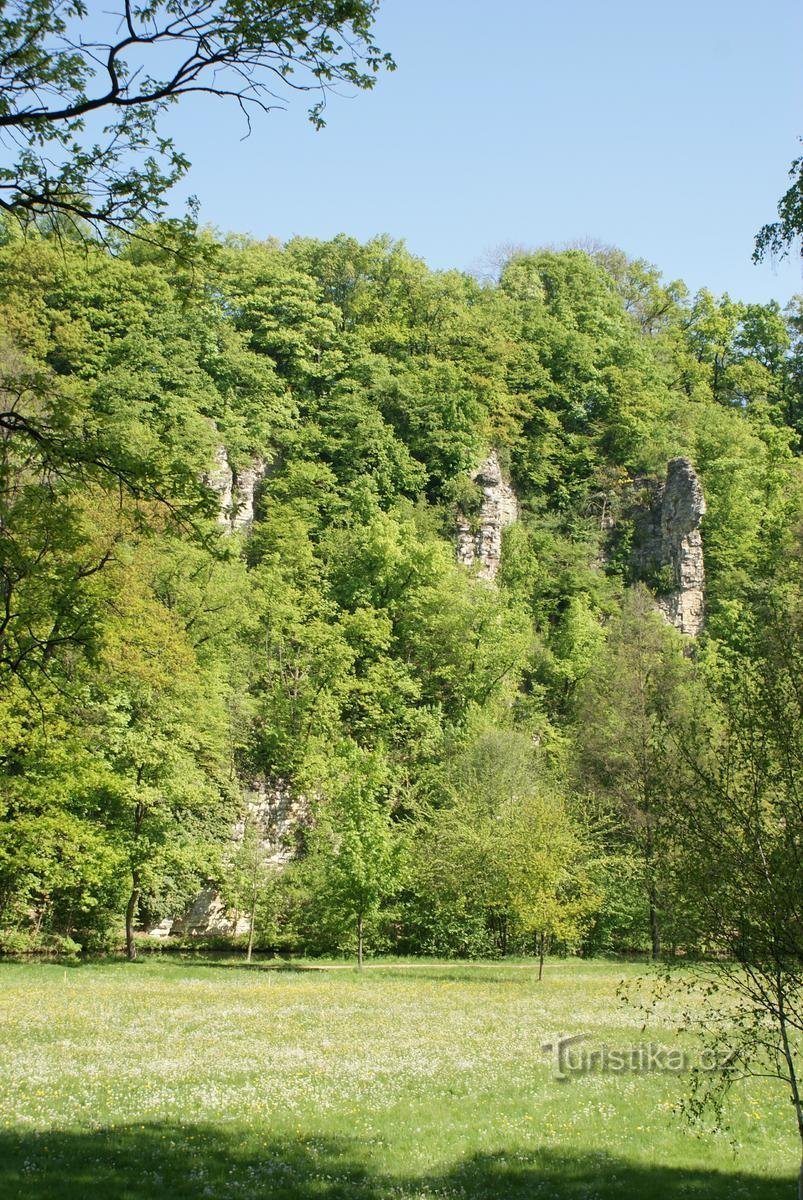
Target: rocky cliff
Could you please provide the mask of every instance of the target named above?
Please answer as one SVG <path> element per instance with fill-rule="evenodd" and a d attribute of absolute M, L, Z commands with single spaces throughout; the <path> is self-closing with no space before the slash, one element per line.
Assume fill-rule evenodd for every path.
<path fill-rule="evenodd" d="M 246 822 L 256 822 L 261 860 L 266 867 L 280 868 L 290 860 L 296 848 L 296 831 L 308 821 L 308 804 L 306 798 L 294 794 L 286 783 L 255 780 L 244 790 L 245 801 L 243 815 L 232 831 L 231 849 L 235 850 L 243 841 Z M 199 893 L 188 910 L 179 917 L 166 919 L 148 930 L 151 937 L 164 938 L 171 935 L 206 937 L 248 933 L 249 918 L 231 911 L 214 883 L 209 882 Z"/>
<path fill-rule="evenodd" d="M 668 621 L 684 634 L 696 636 L 702 631 L 705 615 L 705 572 L 701 523 L 707 508 L 702 487 L 690 460 L 684 457 L 670 459 L 665 481 L 645 480 L 636 481 L 637 498 L 633 515 L 634 537 L 632 559 L 635 576 L 644 580 L 656 591 L 656 604 Z"/>
<path fill-rule="evenodd" d="M 707 507 L 700 482 L 688 457 L 670 459 L 665 478 L 643 477 L 627 480 L 617 488 L 617 517 L 605 494 L 599 522 L 610 546 L 616 538 L 632 532 L 631 569 L 633 577 L 646 581 L 656 594 L 656 604 L 667 620 L 683 633 L 695 637 L 703 628 L 705 576 L 701 524 Z M 456 561 L 473 570 L 478 578 L 493 583 L 500 568 L 503 530 L 518 519 L 519 508 L 515 492 L 505 479 L 496 449 L 491 451 L 470 476 L 480 491 L 474 514 L 459 513 L 456 534 Z M 294 795 L 285 782 L 253 781 L 246 790 L 244 816 L 233 832 L 232 846 L 243 839 L 245 820 L 257 822 L 263 862 L 279 868 L 293 856 L 296 832 L 309 816 L 306 799 Z M 204 482 L 219 496 L 219 521 L 229 532 L 248 531 L 253 520 L 255 495 L 266 470 L 264 461 L 256 458 L 239 474 L 232 470 L 225 448 L 220 446 Z M 150 931 L 155 938 L 172 934 L 209 935 L 247 932 L 248 920 L 229 911 L 213 883 L 209 882 L 183 917 L 162 922 Z M 601 569 L 608 560 L 607 554 L 600 562 Z"/>
<path fill-rule="evenodd" d="M 476 518 L 472 519 L 463 513 L 459 514 L 457 525 L 457 561 L 465 566 L 475 568 L 478 578 L 493 581 L 497 575 L 501 559 L 502 539 L 503 530 L 518 519 L 518 501 L 512 488 L 504 479 L 497 452 L 495 448 L 472 474 L 471 478 L 478 484 L 482 491 L 482 498 Z"/>
<path fill-rule="evenodd" d="M 204 475 L 204 484 L 218 495 L 218 522 L 228 532 L 247 532 L 253 522 L 255 500 L 259 485 L 266 473 L 266 464 L 263 459 L 254 456 L 244 468 L 235 470 L 231 467 L 226 448 L 220 445 L 216 448 L 212 466 Z"/>

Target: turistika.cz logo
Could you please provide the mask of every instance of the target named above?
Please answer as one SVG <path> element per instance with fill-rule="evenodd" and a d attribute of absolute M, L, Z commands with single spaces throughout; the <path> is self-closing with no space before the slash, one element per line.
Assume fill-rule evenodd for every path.
<path fill-rule="evenodd" d="M 614 1047 L 604 1044 L 594 1048 L 577 1044 L 585 1041 L 590 1035 L 580 1033 L 562 1036 L 542 1045 L 542 1051 L 551 1055 L 554 1080 L 566 1082 L 578 1076 L 594 1073 L 619 1075 L 657 1073 L 679 1074 L 694 1069 L 710 1072 L 725 1070 L 733 1059 L 734 1054 L 707 1050 L 695 1054 L 685 1049 L 654 1043 L 646 1043 L 623 1047 Z"/>

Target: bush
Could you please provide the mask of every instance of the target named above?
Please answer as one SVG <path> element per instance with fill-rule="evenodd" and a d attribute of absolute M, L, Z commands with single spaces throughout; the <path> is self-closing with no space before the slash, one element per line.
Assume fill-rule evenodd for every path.
<path fill-rule="evenodd" d="M 72 957 L 80 953 L 82 949 L 81 945 L 68 936 L 50 933 L 35 933 L 31 930 L 17 929 L 0 929 L 0 956 L 9 957 L 16 957 L 28 955 L 37 955 L 57 957 Z"/>

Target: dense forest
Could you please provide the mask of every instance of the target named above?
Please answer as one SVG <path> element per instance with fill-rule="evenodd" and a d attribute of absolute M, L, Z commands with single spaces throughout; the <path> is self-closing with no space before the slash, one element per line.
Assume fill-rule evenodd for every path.
<path fill-rule="evenodd" d="M 147 930 L 185 912 L 203 887 L 218 893 L 235 929 L 247 927 L 258 948 L 314 953 L 368 950 L 467 956 L 512 953 L 706 950 L 720 913 L 741 913 L 740 939 L 785 926 L 801 877 L 794 813 L 801 782 L 803 305 L 747 304 L 664 280 L 656 269 L 608 247 L 511 253 L 492 280 L 432 270 L 391 239 L 271 242 L 205 234 L 165 250 L 170 232 L 151 227 L 109 246 L 56 229 L 24 236 L 9 222 L 0 244 L 0 949 L 64 949 L 148 945 Z M 678 455 L 690 461 L 704 491 L 705 629 L 694 639 L 673 628 L 655 602 L 677 582 L 637 565 L 638 511 Z M 475 529 L 483 497 L 476 470 L 493 450 L 516 497 L 518 519 L 506 528 L 495 580 L 456 560 L 456 528 Z M 275 847 L 255 819 L 254 795 L 283 797 L 293 815 Z"/>

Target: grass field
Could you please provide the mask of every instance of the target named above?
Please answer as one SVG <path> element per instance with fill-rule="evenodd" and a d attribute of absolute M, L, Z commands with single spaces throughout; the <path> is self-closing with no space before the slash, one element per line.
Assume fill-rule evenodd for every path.
<path fill-rule="evenodd" d="M 670 1011 L 644 1032 L 637 1014 L 616 1000 L 617 983 L 640 968 L 621 964 L 573 961 L 550 964 L 541 985 L 529 967 L 422 964 L 328 971 L 152 960 L 130 965 L 0 964 L 0 1195 L 5 1200 L 161 1200 L 165 1198 L 408 1198 L 458 1197 L 468 1200 L 504 1198 L 746 1197 L 767 1200 L 795 1195 L 796 1143 L 787 1101 L 771 1085 L 749 1081 L 736 1093 L 732 1133 L 695 1138 L 671 1113 L 686 1084 L 682 1073 L 589 1073 L 558 1083 L 541 1044 L 558 1035 L 584 1033 L 588 1047 L 645 1045 L 651 1041 L 676 1046 Z"/>

